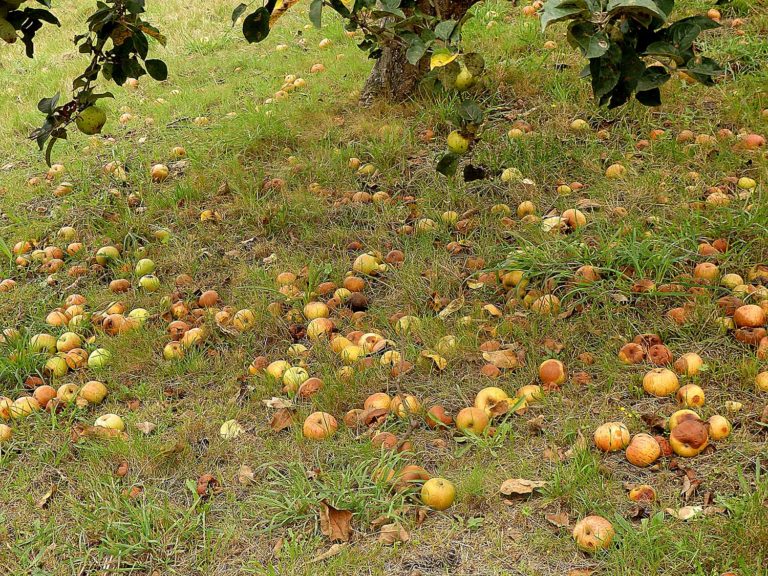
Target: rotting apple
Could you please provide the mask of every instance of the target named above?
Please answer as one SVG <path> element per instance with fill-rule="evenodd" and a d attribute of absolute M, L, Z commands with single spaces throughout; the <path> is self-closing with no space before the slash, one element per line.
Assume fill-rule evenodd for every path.
<path fill-rule="evenodd" d="M 725 417 L 716 414 L 710 417 L 708 420 L 709 437 L 713 440 L 719 440 L 727 438 L 730 434 L 732 429 L 732 425 Z"/>
<path fill-rule="evenodd" d="M 572 535 L 578 546 L 583 551 L 592 553 L 609 547 L 615 534 L 614 528 L 611 522 L 601 516 L 595 515 L 591 515 L 584 518 L 577 523 L 573 530 Z"/>
<path fill-rule="evenodd" d="M 646 467 L 654 463 L 661 455 L 661 448 L 655 438 L 649 434 L 641 433 L 634 436 L 627 447 L 625 454 L 628 461 L 632 464 L 638 467 Z"/>
<path fill-rule="evenodd" d="M 325 412 L 317 411 L 312 413 L 306 418 L 302 429 L 304 437 L 313 440 L 322 440 L 327 438 L 334 434 L 338 428 L 338 423 L 334 416 Z"/>
<path fill-rule="evenodd" d="M 692 457 L 698 455 L 707 447 L 709 438 L 707 427 L 704 423 L 699 420 L 690 419 L 680 423 L 671 431 L 669 441 L 673 451 L 679 456 L 686 457 Z"/>
<path fill-rule="evenodd" d="M 509 396 L 505 391 L 497 387 L 486 387 L 478 392 L 474 402 L 474 406 L 484 411 L 489 418 L 492 418 L 494 415 L 506 413 L 509 405 Z"/>
<path fill-rule="evenodd" d="M 687 384 L 678 389 L 676 393 L 676 398 L 679 403 L 686 407 L 695 407 L 697 408 L 703 406 L 705 402 L 705 394 L 702 388 L 694 384 Z"/>
<path fill-rule="evenodd" d="M 623 422 L 608 422 L 599 426 L 595 431 L 593 437 L 596 447 L 602 451 L 607 452 L 611 452 L 625 449 L 629 445 L 630 439 L 630 434 L 628 429 Z"/>

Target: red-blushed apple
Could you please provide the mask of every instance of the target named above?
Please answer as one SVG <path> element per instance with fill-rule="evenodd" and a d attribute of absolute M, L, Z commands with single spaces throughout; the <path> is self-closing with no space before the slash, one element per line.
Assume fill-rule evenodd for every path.
<path fill-rule="evenodd" d="M 661 449 L 656 439 L 648 434 L 642 433 L 634 436 L 627 447 L 625 454 L 628 461 L 632 464 L 639 467 L 646 467 L 654 463 L 661 455 Z"/>
<path fill-rule="evenodd" d="M 623 422 L 608 422 L 599 426 L 594 433 L 594 443 L 599 450 L 606 452 L 611 452 L 625 449 L 628 445 L 630 441 L 630 434 L 628 429 Z"/>
<path fill-rule="evenodd" d="M 561 361 L 554 359 L 548 359 L 541 363 L 538 371 L 540 380 L 541 380 L 545 388 L 555 388 L 564 383 L 567 377 L 567 372 L 565 366 Z"/>
<path fill-rule="evenodd" d="M 720 415 L 712 415 L 708 421 L 709 437 L 713 440 L 719 440 L 727 438 L 730 434 L 732 429 L 731 423 L 724 417 Z"/>
<path fill-rule="evenodd" d="M 78 397 L 85 399 L 90 404 L 95 405 L 101 403 L 106 398 L 108 391 L 105 385 L 99 381 L 92 380 L 85 383 L 80 389 L 78 393 Z"/>
<path fill-rule="evenodd" d="M 11 419 L 11 414 L 10 412 L 13 402 L 11 398 L 0 396 L 0 418 L 6 421 Z"/>
<path fill-rule="evenodd" d="M 391 403 L 391 398 L 385 393 L 381 392 L 377 392 L 367 397 L 364 403 L 364 410 L 371 410 L 376 409 L 389 410 Z"/>
<path fill-rule="evenodd" d="M 338 423 L 334 416 L 324 412 L 318 411 L 309 415 L 305 420 L 303 427 L 303 436 L 312 440 L 322 440 L 329 437 L 335 433 L 338 428 Z"/>
<path fill-rule="evenodd" d="M 450 507 L 454 502 L 456 495 L 456 489 L 452 482 L 443 478 L 436 477 L 426 481 L 422 487 L 421 492 L 421 499 L 424 504 L 434 510 L 442 511 Z"/>
<path fill-rule="evenodd" d="M 105 414 L 96 418 L 94 425 L 100 427 L 116 430 L 121 432 L 125 430 L 125 425 L 121 417 L 115 414 Z"/>
<path fill-rule="evenodd" d="M 579 521 L 575 526 L 572 533 L 574 539 L 581 550 L 592 553 L 609 547 L 615 534 L 614 528 L 610 521 L 600 516 L 594 515 L 590 515 Z"/>
<path fill-rule="evenodd" d="M 44 410 L 48 404 L 51 400 L 57 396 L 56 390 L 52 387 L 48 385 L 43 385 L 36 387 L 33 393 L 33 398 L 35 398 Z"/>
<path fill-rule="evenodd" d="M 439 405 L 434 405 L 427 411 L 426 422 L 429 427 L 433 429 L 450 426 L 453 422 L 453 418 L 448 414 L 443 406 Z"/>
<path fill-rule="evenodd" d="M 489 424 L 489 419 L 485 411 L 479 408 L 473 406 L 462 409 L 457 415 L 455 420 L 457 428 L 464 433 L 471 433 L 476 435 L 480 435 L 485 431 Z"/>
<path fill-rule="evenodd" d="M 678 374 L 691 377 L 699 374 L 703 366 L 703 362 L 702 357 L 695 353 L 688 353 L 684 354 L 674 362 L 674 369 Z"/>
<path fill-rule="evenodd" d="M 643 387 L 646 392 L 657 397 L 663 397 L 670 396 L 678 390 L 679 386 L 679 382 L 677 376 L 670 370 L 666 368 L 657 368 L 647 372 L 643 379 Z"/>
<path fill-rule="evenodd" d="M 705 394 L 702 388 L 694 384 L 687 384 L 678 389 L 676 396 L 677 401 L 684 406 L 690 408 L 694 407 L 697 408 L 703 406 L 705 402 Z"/>

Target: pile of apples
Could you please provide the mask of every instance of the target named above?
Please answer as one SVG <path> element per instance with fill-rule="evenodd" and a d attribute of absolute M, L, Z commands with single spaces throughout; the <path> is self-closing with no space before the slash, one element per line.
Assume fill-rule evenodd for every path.
<path fill-rule="evenodd" d="M 167 360 L 179 360 L 185 357 L 187 351 L 203 344 L 210 333 L 209 325 L 212 323 L 225 333 L 237 335 L 251 330 L 256 322 L 255 314 L 250 308 L 239 309 L 229 306 L 218 308 L 221 300 L 217 290 L 207 290 L 189 298 L 185 293 L 186 288 L 192 284 L 193 280 L 189 275 L 181 274 L 176 279 L 176 289 L 166 300 L 167 310 L 162 317 L 168 321 L 166 331 L 171 340 L 163 347 L 163 357 Z"/>

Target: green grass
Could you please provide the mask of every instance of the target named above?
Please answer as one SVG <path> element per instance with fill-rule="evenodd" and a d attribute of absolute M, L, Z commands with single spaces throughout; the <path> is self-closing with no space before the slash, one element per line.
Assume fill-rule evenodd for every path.
<path fill-rule="evenodd" d="M 768 134 L 768 54 L 765 47 L 768 13 L 763 2 L 722 8 L 724 18 L 745 17 L 742 36 L 728 26 L 705 35 L 703 48 L 726 64 L 728 80 L 710 89 L 673 80 L 664 90 L 664 107 L 650 110 L 635 104 L 613 111 L 595 109 L 586 83 L 577 77 L 583 62 L 567 45 L 562 26 L 546 33 L 509 2 L 484 2 L 466 28 L 467 47 L 484 53 L 489 65 L 481 97 L 491 114 L 471 160 L 495 175 L 512 166 L 536 184 L 504 183 L 497 177 L 467 184 L 433 172 L 451 123 L 453 98 L 431 93 L 413 102 L 360 109 L 356 99 L 371 64 L 332 17 L 322 30 L 307 28 L 306 7 L 289 12 L 262 45 L 248 45 L 228 23 L 233 5 L 225 1 L 149 3 L 150 15 L 169 36 L 168 48 L 152 47 L 168 61 L 172 76 L 161 84 L 143 78 L 137 90 L 115 88 L 103 137 L 74 136 L 53 151 L 76 190 L 64 198 L 53 197 L 42 155 L 25 137 L 40 121 L 36 101 L 62 90 L 84 63 L 69 40 L 92 3 L 82 0 L 59 12 L 64 26 L 41 32 L 36 60 L 26 60 L 16 46 L 0 51 L 0 276 L 16 280 L 16 289 L 0 293 L 0 326 L 22 332 L 0 349 L 0 395 L 18 397 L 28 376 L 41 372 L 45 357 L 28 353 L 27 341 L 36 332 L 63 333 L 45 324 L 45 316 L 73 293 L 84 294 L 93 313 L 118 300 L 153 315 L 142 329 L 113 337 L 86 326 L 78 330 L 115 356 L 109 369 L 72 372 L 53 385 L 103 380 L 110 395 L 98 408 L 68 407 L 54 416 L 41 413 L 12 424 L 15 438 L 0 449 L 0 569 L 12 575 L 127 574 L 566 574 L 580 568 L 607 575 L 667 574 L 765 576 L 767 531 L 766 429 L 758 422 L 768 396 L 754 387 L 754 376 L 768 365 L 719 326 L 716 299 L 729 292 L 715 285 L 697 299 L 684 292 L 634 294 L 630 288 L 641 278 L 690 288 L 700 240 L 728 239 L 729 250 L 713 259 L 724 273 L 747 275 L 752 266 L 768 263 L 768 166 L 764 152 L 747 157 L 722 140 L 710 148 L 677 144 L 679 130 L 715 135 L 720 128 Z M 308 342 L 307 371 L 325 384 L 312 399 L 294 399 L 297 423 L 290 431 L 272 432 L 264 399 L 284 395 L 274 380 L 243 376 L 255 356 L 286 360 L 303 307 L 320 281 L 342 282 L 360 251 L 403 251 L 406 261 L 367 281 L 368 312 L 357 321 L 336 313 L 340 331 L 381 332 L 411 363 L 448 334 L 458 343 L 443 372 L 420 368 L 398 379 L 377 364 L 343 380 L 340 359 L 325 346 Z M 591 446 L 592 431 L 603 422 L 622 419 L 633 433 L 649 431 L 642 415 L 668 416 L 678 408 L 673 399 L 650 398 L 640 385 L 647 366 L 621 366 L 615 355 L 624 342 L 646 332 L 657 332 L 676 355 L 698 351 L 708 366 L 695 380 L 707 393 L 701 415 L 727 414 L 735 429 L 715 450 L 679 463 L 703 482 L 688 502 L 681 497 L 682 474 L 667 457 L 654 469 L 634 469 L 621 454 L 602 455 Z M 305 415 L 321 409 L 340 419 L 373 392 L 415 394 L 426 407 L 439 402 L 454 415 L 488 384 L 513 391 L 538 380 L 537 365 L 551 356 L 564 361 L 572 377 L 525 412 L 496 422 L 496 435 L 455 438 L 453 430 L 433 430 L 390 417 L 380 428 L 413 442 L 414 452 L 396 455 L 373 448 L 369 431 L 341 427 L 331 441 L 310 442 L 299 431 Z M 254 329 L 237 336 L 218 330 L 209 317 L 206 343 L 177 363 L 163 360 L 169 298 L 177 290 L 190 303 L 205 289 L 216 289 L 227 306 L 255 311 Z M 445 512 L 420 515 L 414 491 L 399 493 L 375 478 L 378 469 L 414 463 L 457 484 L 457 503 Z M 66 246 L 56 233 L 64 225 L 74 227 L 85 249 L 49 280 L 34 265 L 19 269 L 11 249 L 21 239 Z M 561 299 L 566 317 L 538 317 L 521 305 L 522 294 L 474 283 L 482 272 L 523 269 L 530 289 L 550 290 Z M 569 528 L 557 528 L 544 517 L 563 511 L 573 523 L 591 512 L 610 518 L 618 531 L 615 545 L 591 558 L 575 550 Z M 533 200 L 541 217 L 589 199 L 588 225 L 570 234 L 552 234 L 515 216 L 520 201 Z M 319 510 L 323 501 L 352 512 L 353 540 L 327 559 L 316 559 L 332 546 L 320 529 Z M 525 350 L 525 364 L 493 381 L 482 375 L 481 345 L 493 339 Z M 125 418 L 127 439 L 71 441 L 72 428 L 111 411 Z M 753 196 L 718 207 L 691 207 L 731 176 L 757 180 Z M 136 288 L 133 267 L 145 249 L 156 263 L 162 289 L 152 295 Z M 76 280 L 65 272 L 72 265 L 91 267 L 98 247 L 122 244 L 121 261 Z M 503 502 L 498 487 L 507 478 L 545 480 L 547 487 L 531 496 Z M 625 485 L 652 483 L 660 498 L 637 520 Z M 385 547 L 371 523 L 382 516 L 403 524 L 410 542 Z M 189 155 L 165 183 L 151 182 L 150 165 L 175 162 L 169 151 L 182 144 Z M 411 335 L 397 334 L 389 317 L 396 313 L 417 315 L 423 326 Z M 288 270 L 302 278 L 295 300 L 280 294 L 275 277 Z M 290 73 L 308 83 L 281 102 L 267 103 Z M 663 511 L 689 505 L 707 506 L 710 513 L 682 522 Z M 204 499 L 196 495 L 196 480 L 207 472 L 217 478 L 220 491 Z M 591 284 L 572 282 L 574 272 L 586 263 L 600 270 L 601 280 Z M 677 326 L 665 312 L 694 301 L 693 321 Z M 354 204 L 351 193 L 388 191 L 390 203 Z M 432 302 L 464 297 L 464 307 L 443 320 Z M 534 134 L 512 141 L 506 133 L 517 118 L 532 124 Z M 350 157 L 375 164 L 377 175 L 364 179 L 348 167 Z M 245 430 L 235 441 L 220 438 L 219 427 L 234 418 Z M 448 209 L 466 215 L 470 225 L 456 229 L 440 219 Z M 123 182 L 101 172 L 109 161 L 122 162 L 128 175 Z M 131 279 L 134 289 L 117 296 L 106 288 L 115 277 Z M 604 169 L 621 161 L 630 173 L 624 180 L 607 180 Z M 681 16 L 705 12 L 710 2 L 678 2 Z M 660 126 L 667 134 L 641 151 L 635 144 Z M 586 118 L 593 130 L 577 136 L 568 129 L 573 118 Z M 403 233 L 423 217 L 438 223 L 433 231 Z M 556 187 L 577 180 L 584 188 L 563 197 Z M 200 222 L 201 211 L 217 210 L 221 222 Z M 501 203 L 512 209 L 508 221 L 490 209 Z M 54 483 L 59 488 L 42 509 L 36 505 Z M 175 288 L 177 275 L 190 274 L 192 286 Z M 281 301 L 284 315 L 276 319 L 266 307 Z M 253 481 L 238 481 L 242 465 L 252 469 Z M 445 249 L 452 240 L 467 247 L 458 255 Z M 740 413 L 726 413 L 725 402 L 742 402 Z M 159 229 L 171 231 L 167 244 L 154 239 Z M 136 426 L 146 421 L 157 427 L 147 436 Z M 544 346 L 548 337 L 563 344 L 558 352 Z M 427 128 L 437 133 L 429 144 L 419 138 Z M 122 479 L 114 471 L 125 460 L 130 469 Z M 316 48 L 325 36 L 334 42 L 329 50 Z M 309 73 L 315 62 L 325 63 L 325 73 Z M 558 42 L 554 51 L 541 48 L 545 39 Z M 504 312 L 499 318 L 488 313 L 487 303 Z M 284 187 L 264 185 L 279 177 Z"/>

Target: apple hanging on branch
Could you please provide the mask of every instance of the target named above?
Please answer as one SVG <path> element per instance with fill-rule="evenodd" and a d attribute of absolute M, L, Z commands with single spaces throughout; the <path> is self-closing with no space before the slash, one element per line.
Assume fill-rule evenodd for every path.
<path fill-rule="evenodd" d="M 73 99 L 63 104 L 59 104 L 60 95 L 42 99 L 38 104 L 38 109 L 46 116 L 44 124 L 31 134 L 30 138 L 36 140 L 41 150 L 45 147 L 46 162 L 50 165 L 51 149 L 58 139 L 67 139 L 67 127 L 74 121 L 81 132 L 88 135 L 99 134 L 107 119 L 105 111 L 96 105 L 99 99 L 114 97 L 110 92 L 97 93 L 93 86 L 100 75 L 120 86 L 129 78 L 138 78 L 146 74 L 159 81 L 165 80 L 168 74 L 167 67 L 162 60 L 148 58 L 150 41 L 165 45 L 166 39 L 157 29 L 142 18 L 145 8 L 145 0 L 105 0 L 98 3 L 96 11 L 87 19 L 88 32 L 75 36 L 74 42 L 81 54 L 89 54 L 91 59 L 84 72 L 73 81 Z"/>

